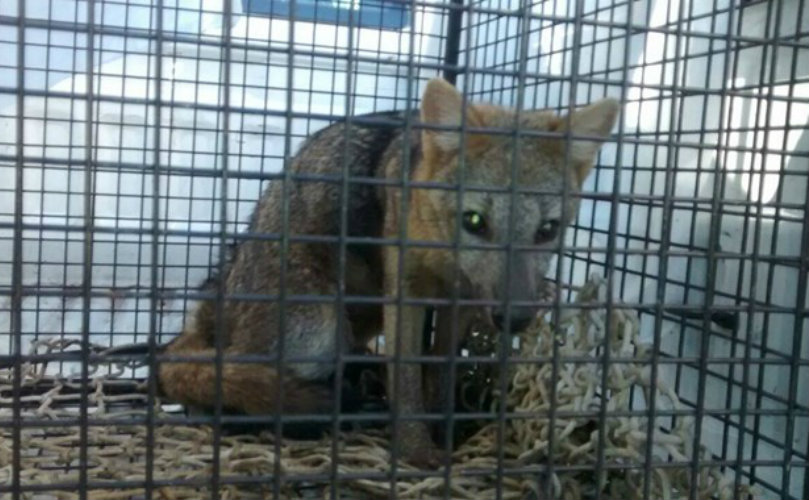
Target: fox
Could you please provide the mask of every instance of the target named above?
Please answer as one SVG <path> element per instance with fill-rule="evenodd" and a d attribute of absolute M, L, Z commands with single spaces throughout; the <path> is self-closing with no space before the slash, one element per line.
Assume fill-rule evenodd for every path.
<path fill-rule="evenodd" d="M 221 370 L 221 404 L 225 410 L 251 415 L 330 414 L 338 403 L 331 377 L 339 376 L 338 355 L 358 351 L 383 334 L 388 404 L 401 417 L 394 438 L 403 459 L 417 466 L 436 466 L 445 458 L 420 415 L 440 408 L 447 393 L 446 378 L 438 365 L 406 361 L 424 355 L 449 357 L 472 317 L 485 317 L 488 323 L 511 334 L 525 330 L 537 314 L 539 293 L 564 230 L 577 216 L 581 188 L 619 115 L 619 101 L 607 97 L 563 116 L 551 110 L 518 111 L 493 104 L 471 102 L 451 83 L 437 77 L 427 82 L 418 109 L 368 114 L 357 120 L 335 122 L 309 136 L 288 163 L 289 175 L 284 181 L 271 182 L 258 201 L 249 226 L 250 234 L 289 235 L 286 242 L 281 238 L 242 238 L 231 251 L 220 278 L 226 295 L 218 313 L 215 299 L 202 300 L 187 318 L 180 334 L 165 349 L 166 354 L 196 358 L 160 362 L 157 383 L 166 397 L 190 407 L 211 408 L 217 400 L 216 367 L 211 361 L 219 344 L 225 357 Z M 437 300 L 434 340 L 425 346 L 423 332 L 429 304 Z M 283 372 L 277 362 L 228 362 L 227 356 L 256 354 L 282 357 Z M 515 127 L 539 133 L 518 138 L 496 131 Z M 452 310 L 451 297 L 487 303 Z M 283 318 L 279 300 L 252 298 L 258 296 L 276 297 L 284 290 Z M 380 300 L 350 300 L 354 297 L 372 297 Z M 501 248 L 512 245 L 510 258 Z M 459 198 L 458 185 L 468 186 Z"/>

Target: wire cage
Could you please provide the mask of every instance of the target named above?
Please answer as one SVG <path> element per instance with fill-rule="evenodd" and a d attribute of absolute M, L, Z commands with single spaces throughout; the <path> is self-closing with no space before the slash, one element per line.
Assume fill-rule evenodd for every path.
<path fill-rule="evenodd" d="M 596 498 L 809 498 L 809 300 L 806 293 L 809 268 L 809 5 L 802 0 L 354 0 L 0 0 L 0 233 L 0 498 Z M 405 110 L 418 110 L 427 81 L 441 76 L 465 96 L 463 110 L 483 102 L 527 112 L 546 108 L 562 116 L 607 96 L 621 101 L 620 115 L 579 194 L 566 182 L 542 188 L 581 204 L 552 253 L 539 317 L 517 337 L 500 334 L 484 316 L 461 328 L 458 313 L 450 330 L 464 343 L 447 356 L 409 360 L 450 367 L 448 402 L 431 414 L 407 415 L 397 398 L 385 398 L 385 371 L 409 361 L 376 338 L 365 353 L 310 360 L 341 375 L 327 380 L 338 394 L 353 383 L 371 403 L 349 414 L 338 404 L 322 415 L 239 415 L 223 409 L 225 283 L 211 276 L 228 276 L 229 256 L 248 240 L 291 246 L 301 239 L 332 241 L 343 286 L 348 243 L 406 248 L 408 238 L 351 240 L 349 215 L 372 219 L 379 214 L 349 212 L 351 185 L 412 187 L 410 179 L 352 178 L 346 166 L 335 179 L 294 178 L 289 168 L 307 138 L 336 122 L 346 139 L 329 153 L 352 163 L 346 145 L 359 130 L 402 129 L 402 165 L 417 165 L 424 153 L 410 139 L 430 128 Z M 192 411 L 167 398 L 155 375 L 166 344 L 176 338 L 203 299 L 216 306 L 217 397 L 210 412 Z M 288 217 L 290 192 L 306 183 L 336 186 L 341 229 L 331 233 L 287 225 L 270 235 L 251 225 L 252 215 L 267 186 L 290 186 L 275 217 Z M 443 459 L 434 467 L 415 466 L 404 457 L 406 419 L 431 421 Z M 505 325 L 514 321 L 512 297 L 463 297 L 458 293 L 418 303 L 430 312 L 439 307 L 505 308 Z M 514 142 L 557 141 L 569 161 L 575 135 L 539 136 L 516 121 L 487 131 Z M 405 308 L 406 296 L 356 296 L 339 285 L 326 301 L 342 308 L 353 301 Z M 496 186 L 468 186 L 461 182 L 424 187 L 447 190 L 461 215 L 464 192 L 496 192 Z M 454 123 L 462 144 L 475 141 L 475 123 Z M 281 438 L 280 431 L 301 423 L 316 436 Z M 284 364 L 285 358 L 255 351 L 247 362 Z M 250 300 L 276 301 L 283 312 L 292 299 L 282 291 Z M 424 342 L 437 342 L 438 326 L 425 320 Z M 511 181 L 499 194 L 515 200 L 519 184 Z M 448 245 L 456 256 L 465 251 L 456 233 Z M 529 222 L 513 215 L 507 235 Z M 514 255 L 513 237 L 495 251 Z M 301 271 L 293 265 L 280 264 L 285 277 Z"/>

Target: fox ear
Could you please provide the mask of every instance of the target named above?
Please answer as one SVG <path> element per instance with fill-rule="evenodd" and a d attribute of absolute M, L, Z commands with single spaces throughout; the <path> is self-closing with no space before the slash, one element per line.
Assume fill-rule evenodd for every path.
<path fill-rule="evenodd" d="M 422 97 L 421 110 L 421 119 L 424 124 L 460 128 L 462 123 L 464 110 L 462 94 L 454 87 L 443 79 L 433 79 L 428 82 Z M 459 130 L 435 130 L 423 129 L 422 136 L 425 150 L 433 150 L 440 153 L 450 153 L 458 150 L 461 143 L 461 135 Z M 466 105 L 466 127 L 482 127 L 482 122 L 481 116 L 471 104 Z M 467 140 L 467 145 L 472 146 L 480 137 L 471 136 Z"/>
<path fill-rule="evenodd" d="M 620 108 L 619 102 L 611 98 L 605 98 L 573 112 L 569 118 L 565 117 L 559 117 L 557 130 L 564 132 L 569 130 L 573 136 L 570 152 L 570 160 L 577 170 L 576 174 L 580 182 L 584 181 L 592 168 L 598 151 L 602 144 L 608 137 L 617 120 Z M 583 136 L 590 137 L 593 139 L 580 139 L 575 136 Z"/>

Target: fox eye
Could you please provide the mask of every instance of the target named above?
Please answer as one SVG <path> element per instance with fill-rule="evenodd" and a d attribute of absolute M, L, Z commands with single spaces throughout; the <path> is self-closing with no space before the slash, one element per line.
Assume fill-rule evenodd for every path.
<path fill-rule="evenodd" d="M 560 228 L 560 224 L 559 220 L 548 220 L 543 222 L 537 231 L 535 237 L 535 244 L 541 244 L 549 242 L 553 240 L 558 236 Z"/>
<path fill-rule="evenodd" d="M 480 235 L 486 231 L 486 224 L 484 216 L 475 211 L 467 211 L 462 214 L 463 218 L 462 221 L 464 229 L 468 232 L 473 234 Z"/>

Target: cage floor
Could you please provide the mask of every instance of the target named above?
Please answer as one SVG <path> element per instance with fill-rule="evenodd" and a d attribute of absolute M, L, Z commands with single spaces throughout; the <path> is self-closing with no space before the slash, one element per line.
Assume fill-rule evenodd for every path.
<path fill-rule="evenodd" d="M 691 485 L 693 452 L 690 418 L 679 418 L 673 428 L 650 430 L 642 412 L 631 414 L 641 399 L 633 390 L 649 396 L 649 349 L 638 342 L 638 318 L 627 310 L 612 309 L 610 351 L 612 358 L 634 358 L 610 367 L 607 376 L 609 395 L 603 436 L 595 424 L 601 404 L 601 363 L 516 363 L 505 402 L 509 418 L 500 426 L 495 410 L 490 421 L 454 450 L 451 467 L 427 472 L 400 462 L 393 471 L 390 447 L 385 431 L 354 431 L 313 441 L 276 440 L 270 432 L 217 436 L 209 425 L 188 425 L 159 400 L 149 413 L 143 385 L 122 376 L 124 369 L 97 371 L 84 383 L 74 377 L 45 375 L 44 362 L 23 364 L 19 400 L 14 399 L 13 370 L 0 370 L 0 418 L 12 422 L 16 402 L 22 424 L 16 439 L 13 425 L 0 428 L 0 485 L 6 493 L 19 486 L 23 499 L 141 499 L 151 493 L 151 498 L 177 500 L 204 498 L 216 487 L 222 499 L 305 498 L 389 498 L 393 487 L 397 498 L 494 498 L 499 489 L 504 499 L 545 499 L 549 482 L 555 498 L 590 498 L 602 487 L 603 498 L 642 498 L 646 480 L 653 498 L 687 498 Z M 571 309 L 555 329 L 541 318 L 536 329 L 522 336 L 519 355 L 527 357 L 594 356 L 603 342 L 607 312 L 602 308 Z M 732 481 L 713 466 L 701 466 L 697 481 L 698 498 L 732 498 Z M 604 300 L 605 284 L 594 278 L 578 292 L 577 304 Z M 681 408 L 677 395 L 658 382 L 658 404 L 668 408 Z M 653 439 L 654 463 L 645 460 L 648 435 Z M 64 341 L 45 342 L 52 354 L 66 347 Z M 550 407 L 554 406 L 554 443 L 550 443 Z M 605 441 L 602 466 L 598 467 L 600 437 Z M 552 406 L 554 370 L 559 379 Z M 19 466 L 19 485 L 15 485 L 15 469 Z M 79 411 L 86 398 L 86 416 Z"/>

